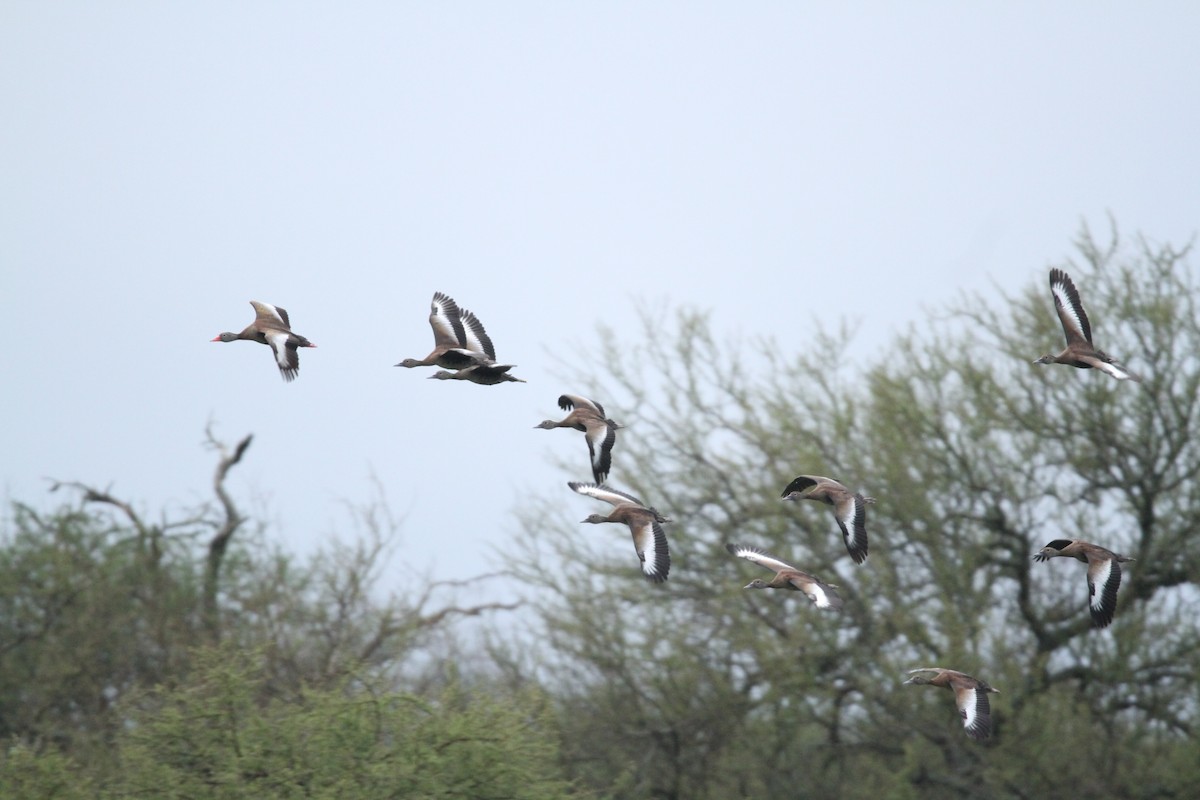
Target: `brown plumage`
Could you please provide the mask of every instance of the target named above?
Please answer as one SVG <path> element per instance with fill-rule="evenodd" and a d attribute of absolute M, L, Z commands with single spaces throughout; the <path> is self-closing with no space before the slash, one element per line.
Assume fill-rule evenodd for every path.
<path fill-rule="evenodd" d="M 1089 594 L 1089 610 L 1094 626 L 1102 628 L 1108 626 L 1113 620 L 1117 604 L 1117 594 L 1121 581 L 1120 563 L 1136 560 L 1086 541 L 1058 539 L 1050 542 L 1033 557 L 1035 561 L 1044 562 L 1054 557 L 1065 557 L 1074 558 L 1087 564 L 1086 576 Z"/>
<path fill-rule="evenodd" d="M 1000 692 L 983 681 L 955 670 L 936 667 L 911 670 L 908 674 L 913 675 L 904 684 L 937 686 L 954 690 L 956 706 L 968 736 L 976 740 L 983 740 L 991 735 L 990 705 L 987 694 Z"/>
<path fill-rule="evenodd" d="M 1035 360 L 1034 364 L 1059 363 L 1082 369 L 1096 368 L 1119 380 L 1130 380 L 1141 383 L 1141 378 L 1130 371 L 1114 359 L 1093 346 L 1089 321 L 1075 286 L 1065 271 L 1053 268 L 1049 274 L 1049 282 L 1056 310 L 1066 338 L 1066 348 L 1057 355 L 1047 354 Z"/>
<path fill-rule="evenodd" d="M 611 467 L 611 453 L 615 444 L 616 432 L 620 426 L 612 420 L 607 418 L 604 409 L 599 403 L 577 395 L 563 394 L 558 400 L 559 407 L 571 412 L 561 420 L 545 420 L 534 427 L 540 429 L 571 428 L 585 433 L 593 477 L 597 484 L 602 484 L 609 474 Z"/>
<path fill-rule="evenodd" d="M 651 582 L 660 583 L 667 580 L 670 566 L 670 558 L 666 536 L 660 524 L 671 520 L 632 495 L 601 485 L 569 481 L 568 486 L 575 492 L 610 503 L 615 507 L 607 516 L 600 514 L 592 514 L 580 522 L 593 524 L 608 523 L 625 524 L 631 532 L 644 576 Z"/>
<path fill-rule="evenodd" d="M 483 385 L 494 385 L 505 382 L 527 382 L 507 373 L 515 365 L 488 363 L 486 364 L 478 364 L 452 372 L 440 370 L 429 376 L 430 379 L 447 380 L 464 380 Z"/>
<path fill-rule="evenodd" d="M 394 366 L 409 368 L 434 365 L 453 370 L 463 369 L 478 364 L 490 363 L 495 360 L 494 348 L 482 324 L 474 314 L 459 307 L 453 299 L 441 292 L 434 292 L 429 320 L 435 338 L 434 349 L 423 359 L 406 358 Z"/>
<path fill-rule="evenodd" d="M 819 579 L 784 562 L 767 552 L 758 548 L 726 543 L 726 550 L 734 555 L 745 559 L 775 572 L 775 576 L 769 582 L 757 578 L 743 588 L 748 589 L 783 589 L 801 591 L 819 608 L 840 609 L 843 604 L 833 585 L 825 583 Z"/>
<path fill-rule="evenodd" d="M 874 498 L 850 491 L 847 487 L 835 480 L 825 477 L 801 474 L 788 484 L 781 495 L 784 501 L 812 500 L 831 505 L 848 551 L 854 561 L 860 565 L 868 556 L 868 541 L 865 527 L 866 517 L 865 505 L 875 503 Z"/>
<path fill-rule="evenodd" d="M 254 341 L 271 347 L 278 367 L 284 380 L 290 382 L 297 376 L 299 366 L 297 349 L 301 347 L 317 347 L 306 338 L 291 331 L 290 322 L 287 311 L 281 307 L 253 300 L 249 302 L 256 311 L 256 319 L 239 333 L 223 332 L 210 341 L 217 342 L 230 342 L 240 340 Z"/>

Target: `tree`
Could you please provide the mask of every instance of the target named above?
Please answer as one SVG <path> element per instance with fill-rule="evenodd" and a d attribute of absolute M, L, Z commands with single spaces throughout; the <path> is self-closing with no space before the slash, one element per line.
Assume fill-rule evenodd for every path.
<path fill-rule="evenodd" d="M 172 686 L 135 691 L 121 701 L 128 714 L 125 726 L 114 735 L 109 756 L 115 768 L 88 767 L 52 749 L 40 752 L 19 743 L 0 756 L 0 789 L 7 800 L 44 800 L 48 798 L 255 798 L 357 798 L 436 797 L 467 800 L 555 800 L 576 795 L 561 776 L 556 757 L 556 736 L 545 698 L 536 690 L 507 695 L 466 688 L 455 682 L 428 696 L 395 691 L 367 673 L 345 675 L 337 685 L 304 688 L 296 697 L 272 695 L 266 658 L 227 644 L 197 649 L 189 675 Z"/>
<path fill-rule="evenodd" d="M 431 797 L 517 800 L 570 797 L 570 787 L 558 776 L 552 727 L 542 698 L 535 692 L 504 698 L 452 684 L 432 697 L 393 691 L 367 675 L 346 675 L 340 685 L 305 689 L 296 700 L 265 694 L 264 660 L 229 647 L 204 653 L 188 682 L 172 690 L 152 692 L 139 699 L 144 710 L 135 717 L 135 727 L 119 743 L 125 771 L 112 785 L 112 796 L 151 796 L 165 798 L 360 798 Z"/>
<path fill-rule="evenodd" d="M 377 501 L 357 510 L 364 534 L 349 545 L 336 541 L 303 564 L 273 545 L 240 512 L 226 484 L 231 469 L 246 454 L 251 437 L 228 449 L 209 435 L 209 443 L 219 454 L 213 487 L 218 502 L 150 521 L 128 501 L 82 483 L 55 483 L 77 495 L 80 500 L 46 513 L 18 503 L 0 533 L 0 742 L 13 743 L 12 758 L 0 758 L 0 775 L 16 781 L 31 757 L 68 757 L 98 781 L 114 766 L 114 750 L 131 723 L 130 699 L 153 687 L 188 685 L 198 654 L 223 642 L 259 654 L 262 698 L 300 698 L 309 690 L 342 686 L 351 674 L 397 685 L 414 677 L 404 671 L 436 662 L 437 637 L 457 618 L 516 608 L 516 603 L 457 603 L 452 596 L 455 585 L 416 580 L 411 594 L 379 600 L 374 586 L 398 524 Z"/>
<path fill-rule="evenodd" d="M 1200 298 L 1183 251 L 1138 239 L 1132 247 L 1098 246 L 1086 229 L 1077 243 L 1081 261 L 1066 264 L 1086 302 L 1098 343 L 1147 377 L 1140 387 L 1098 373 L 1028 363 L 1062 338 L 1044 279 L 1014 297 L 968 297 L 871 360 L 853 365 L 848 336 L 813 333 L 798 351 L 767 337 L 746 347 L 716 341 L 706 315 L 681 310 L 669 331 L 658 314 L 633 347 L 607 333 L 598 356 L 575 361 L 606 368 L 594 382 L 583 367 L 570 376 L 571 386 L 588 388 L 626 428 L 614 454 L 613 485 L 627 488 L 678 521 L 668 529 L 674 567 L 665 587 L 642 586 L 624 543 L 583 533 L 563 488 L 530 507 L 527 529 L 537 531 L 511 565 L 541 596 L 537 637 L 553 649 L 537 667 L 561 699 L 565 753 L 571 773 L 595 788 L 613 786 L 614 797 L 713 798 L 803 790 L 812 796 L 1035 797 L 1080 795 L 1191 797 L 1200 784 L 1189 736 L 1197 723 L 1200 633 L 1194 623 L 1200 548 L 1192 534 L 1200 520 L 1200 445 L 1196 437 L 1200 396 Z M 870 559 L 860 568 L 851 564 L 826 509 L 785 507 L 778 492 L 798 472 L 831 475 L 880 499 L 869 511 Z M 1102 632 L 1089 626 L 1082 565 L 1032 563 L 1035 550 L 1055 538 L 1086 538 L 1138 558 L 1127 567 L 1116 623 Z M 740 591 L 756 568 L 725 553 L 727 541 L 762 546 L 842 588 L 846 609 L 839 615 L 817 613 L 802 596 Z M 996 737 L 982 746 L 965 738 L 948 693 L 900 686 L 905 670 L 930 664 L 962 669 L 1002 689 L 993 699 Z"/>

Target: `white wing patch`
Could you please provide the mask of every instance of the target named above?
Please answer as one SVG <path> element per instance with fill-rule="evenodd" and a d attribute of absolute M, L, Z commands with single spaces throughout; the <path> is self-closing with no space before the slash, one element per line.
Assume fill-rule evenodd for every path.
<path fill-rule="evenodd" d="M 631 503 L 645 507 L 641 501 L 633 496 L 605 486 L 599 486 L 590 483 L 568 482 L 569 487 L 578 493 L 616 505 Z"/>
<path fill-rule="evenodd" d="M 830 608 L 832 604 L 822 585 L 814 581 L 809 586 L 809 591 L 806 593 L 818 608 Z"/>
<path fill-rule="evenodd" d="M 1097 359 L 1093 363 L 1094 367 L 1102 371 L 1119 380 L 1139 380 L 1114 362 L 1107 362 Z"/>
<path fill-rule="evenodd" d="M 651 520 L 647 520 L 631 530 L 644 575 L 653 582 L 661 582 L 667 579 L 670 565 L 670 561 L 665 534 L 659 524 Z"/>
<path fill-rule="evenodd" d="M 847 499 L 840 509 L 835 507 L 835 514 L 843 535 L 848 550 L 855 562 L 860 564 L 867 558 L 868 544 L 865 526 L 865 499 L 857 494 Z"/>
<path fill-rule="evenodd" d="M 601 416 L 604 416 L 603 408 L 597 403 L 579 395 L 564 394 L 559 397 L 559 406 L 564 410 L 569 410 L 574 407 L 591 409 Z"/>
<path fill-rule="evenodd" d="M 494 347 L 481 322 L 472 312 L 461 309 L 462 338 L 459 342 L 469 349 L 479 352 L 485 353 L 489 360 L 496 360 Z"/>
<path fill-rule="evenodd" d="M 785 569 L 796 570 L 796 568 L 782 561 L 761 549 L 731 544 L 726 547 L 731 553 L 777 573 Z"/>
<path fill-rule="evenodd" d="M 615 441 L 615 431 L 606 423 L 600 420 L 590 420 L 585 423 L 586 428 L 585 435 L 588 445 L 593 475 L 597 482 L 604 482 L 611 468 L 611 451 Z"/>
<path fill-rule="evenodd" d="M 275 355 L 275 357 L 280 369 L 289 369 L 293 367 L 289 362 L 289 352 L 287 346 L 287 342 L 290 337 L 288 333 L 281 331 L 272 331 L 265 334 L 267 340 Z"/>
<path fill-rule="evenodd" d="M 438 294 L 434 298 L 431 304 L 430 324 L 433 330 L 435 339 L 435 345 L 446 345 L 456 347 L 462 344 L 454 323 L 458 320 L 458 309 L 452 300 L 446 296 Z"/>
<path fill-rule="evenodd" d="M 1087 580 L 1089 591 L 1089 610 L 1094 625 L 1100 628 L 1107 627 L 1113 620 L 1116 611 L 1118 594 L 1121 581 L 1121 567 L 1112 553 L 1104 555 L 1092 553 L 1088 556 Z"/>
<path fill-rule="evenodd" d="M 289 327 L 289 323 L 285 316 L 286 312 L 280 313 L 283 310 L 272 304 L 258 301 L 251 301 L 251 305 L 255 308 L 256 313 L 285 327 Z"/>
<path fill-rule="evenodd" d="M 964 728 L 970 731 L 974 731 L 978 723 L 977 704 L 977 690 L 973 688 L 959 688 L 955 690 L 957 708 L 963 720 Z"/>
<path fill-rule="evenodd" d="M 286 331 L 269 331 L 265 333 L 265 337 L 275 356 L 276 361 L 283 378 L 287 381 L 292 381 L 298 373 L 298 355 L 294 347 L 289 348 L 288 343 L 293 335 Z"/>
<path fill-rule="evenodd" d="M 1062 280 L 1056 280 L 1051 283 L 1051 288 L 1057 310 L 1064 325 L 1072 327 L 1078 337 L 1090 343 L 1090 326 L 1082 307 L 1073 302 L 1066 285 Z M 1072 339 L 1071 333 L 1065 331 L 1068 341 Z"/>
<path fill-rule="evenodd" d="M 1089 603 L 1091 609 L 1097 612 L 1102 611 L 1104 604 L 1105 588 L 1111 576 L 1114 562 L 1109 558 L 1101 562 L 1096 562 L 1094 568 L 1090 568 L 1088 577 L 1090 594 Z"/>

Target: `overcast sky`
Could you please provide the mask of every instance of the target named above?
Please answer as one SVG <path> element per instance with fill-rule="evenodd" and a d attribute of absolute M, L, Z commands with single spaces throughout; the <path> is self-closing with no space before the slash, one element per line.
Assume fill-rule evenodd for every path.
<path fill-rule="evenodd" d="M 815 323 L 857 322 L 864 354 L 966 290 L 1023 286 L 1066 257 L 1083 220 L 1105 233 L 1110 212 L 1124 230 L 1182 244 L 1198 230 L 1200 114 L 1195 57 L 1200 8 L 1196 3 L 491 3 L 176 3 L 0 2 L 0 464 L 6 497 L 46 508 L 64 498 L 46 494 L 46 476 L 107 486 L 148 514 L 209 499 L 214 457 L 199 445 L 207 421 L 230 443 L 252 431 L 255 444 L 228 484 L 245 509 L 264 512 L 276 538 L 302 553 L 349 519 L 343 504 L 369 501 L 375 475 L 393 512 L 407 516 L 396 560 L 444 579 L 498 568 L 493 551 L 518 532 L 510 511 L 527 492 L 559 491 L 580 517 L 602 508 L 569 492 L 564 481 L 589 476 L 581 434 L 532 430 L 565 391 L 554 362 L 595 341 L 598 321 L 635 334 L 636 304 L 709 308 L 719 330 L 801 344 Z M 391 366 L 430 351 L 429 300 L 438 289 L 481 317 L 499 353 L 528 383 L 489 387 L 425 380 L 429 372 Z M 211 343 L 212 337 L 252 321 L 251 298 L 280 305 L 318 349 L 301 351 L 300 378 L 285 385 L 265 346 Z M 627 538 L 609 529 L 616 557 L 629 556 Z M 551 462 L 572 452 L 580 461 L 574 475 Z M 1031 359 L 1056 344 L 1030 342 Z"/>

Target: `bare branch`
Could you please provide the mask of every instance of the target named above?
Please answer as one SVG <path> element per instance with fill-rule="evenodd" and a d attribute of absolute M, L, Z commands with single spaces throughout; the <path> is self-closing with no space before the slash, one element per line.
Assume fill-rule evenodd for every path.
<path fill-rule="evenodd" d="M 478 616 L 486 612 L 502 610 L 507 611 L 514 610 L 525 605 L 525 601 L 517 601 L 510 603 L 503 603 L 495 602 L 466 607 L 448 606 L 433 614 L 418 617 L 417 626 L 426 628 L 438 625 L 450 615 L 467 616 Z"/>
<path fill-rule="evenodd" d="M 103 491 L 99 490 L 77 481 L 59 481 L 51 478 L 51 485 L 49 491 L 54 492 L 61 488 L 73 489 L 81 493 L 83 502 L 103 503 L 114 506 L 126 516 L 141 536 L 145 537 L 152 529 L 147 527 L 129 503 L 113 497 L 107 490 Z"/>
<path fill-rule="evenodd" d="M 222 454 L 214 474 L 213 484 L 215 493 L 224 510 L 224 519 L 209 543 L 204 586 L 204 620 L 211 639 L 215 642 L 220 638 L 219 618 L 217 601 L 221 567 L 230 539 L 244 521 L 223 485 L 229 470 L 240 461 L 252 440 L 252 434 L 246 435 L 231 453 L 212 435 L 211 426 L 206 429 L 206 439 L 209 446 L 219 450 Z"/>

